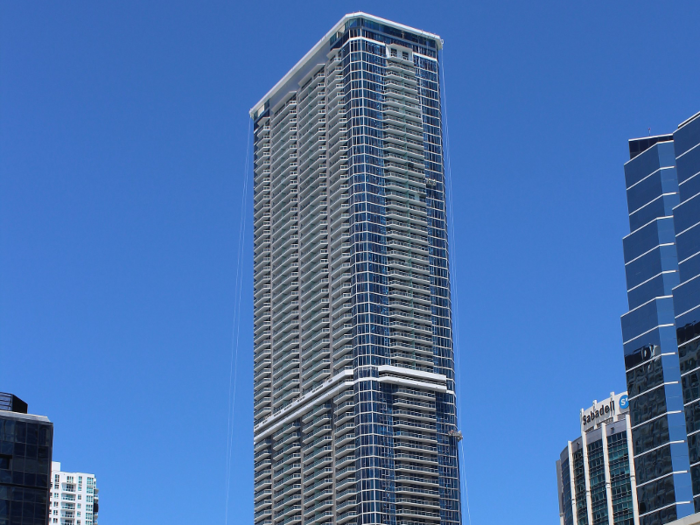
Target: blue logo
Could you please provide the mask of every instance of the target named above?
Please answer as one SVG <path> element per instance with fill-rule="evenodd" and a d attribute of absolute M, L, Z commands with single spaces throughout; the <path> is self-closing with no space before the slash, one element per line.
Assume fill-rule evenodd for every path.
<path fill-rule="evenodd" d="M 621 409 L 624 409 L 628 408 L 628 396 L 626 395 L 624 395 L 620 397 L 619 401 L 619 405 Z"/>

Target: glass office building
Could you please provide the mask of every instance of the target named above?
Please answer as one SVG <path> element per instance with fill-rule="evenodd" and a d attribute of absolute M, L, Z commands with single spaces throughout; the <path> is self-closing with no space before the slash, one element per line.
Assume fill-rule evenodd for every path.
<path fill-rule="evenodd" d="M 48 525 L 49 495 L 53 438 L 53 425 L 46 417 L 28 414 L 26 403 L 11 394 L 0 393 L 0 525 Z"/>
<path fill-rule="evenodd" d="M 700 380 L 698 365 L 696 330 L 700 301 L 697 277 L 700 271 L 697 255 L 700 250 L 700 199 L 696 199 L 700 186 L 700 119 L 699 114 L 680 125 L 675 134 L 629 140 L 630 160 L 625 165 L 628 208 L 631 233 L 623 239 L 629 310 L 621 319 L 637 482 L 637 493 L 641 525 L 663 524 L 700 510 L 700 445 L 696 441 L 696 433 L 700 428 L 700 411 L 698 407 Z"/>
<path fill-rule="evenodd" d="M 348 14 L 250 110 L 254 125 L 254 297 L 255 305 L 254 360 L 255 524 L 461 524 L 456 418 L 439 71 L 440 37 L 363 13 Z"/>
<path fill-rule="evenodd" d="M 594 401 L 593 406 L 580 412 L 581 437 L 568 443 L 556 464 L 560 513 L 560 525 L 639 525 L 639 519 L 637 510 L 635 473 L 633 461 L 631 431 L 629 423 L 629 409 L 627 393 L 617 394 L 611 393 L 610 397 L 602 402 Z"/>

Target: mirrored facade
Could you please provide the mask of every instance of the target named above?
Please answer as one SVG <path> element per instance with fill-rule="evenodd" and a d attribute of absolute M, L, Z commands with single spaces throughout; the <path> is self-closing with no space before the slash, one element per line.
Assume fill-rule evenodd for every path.
<path fill-rule="evenodd" d="M 288 524 L 461 524 L 454 376 L 439 72 L 440 37 L 362 13 L 345 16 L 250 112 L 254 122 L 255 392 L 255 525 Z"/>
<path fill-rule="evenodd" d="M 700 490 L 699 454 L 695 450 L 695 433 L 700 427 L 695 424 L 696 404 L 698 400 L 697 355 L 695 327 L 700 300 L 696 280 L 700 267 L 694 259 L 700 249 L 700 229 L 694 229 L 700 219 L 700 199 L 694 199 L 698 192 L 695 177 L 700 171 L 700 119 L 696 116 L 680 125 L 674 134 L 630 140 L 630 160 L 625 165 L 628 208 L 631 233 L 623 241 L 626 272 L 629 312 L 622 316 L 622 329 L 637 482 L 637 493 L 641 525 L 666 523 L 693 513 L 698 509 Z M 699 480 L 692 484 L 691 475 Z"/>
<path fill-rule="evenodd" d="M 48 524 L 50 478 L 53 438 L 53 426 L 47 417 L 27 414 L 27 404 L 12 395 L 0 394 L 0 401 L 3 409 L 0 409 L 0 525 L 44 525 Z"/>

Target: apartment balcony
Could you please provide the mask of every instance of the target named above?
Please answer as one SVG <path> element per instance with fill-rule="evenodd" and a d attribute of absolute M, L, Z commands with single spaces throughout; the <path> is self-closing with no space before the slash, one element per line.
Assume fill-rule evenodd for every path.
<path fill-rule="evenodd" d="M 302 422 L 305 424 L 312 420 L 320 414 L 324 413 L 332 409 L 328 403 L 325 403 L 317 406 L 302 416 Z"/>
<path fill-rule="evenodd" d="M 406 453 L 400 452 L 402 453 L 396 453 L 394 457 L 397 460 L 405 460 L 420 463 L 426 465 L 438 465 L 438 460 L 437 456 L 435 456 L 424 454 Z M 436 466 L 432 471 L 437 472 Z"/>
<path fill-rule="evenodd" d="M 395 139 L 395 141 L 389 140 L 384 142 L 385 146 L 384 150 L 385 154 L 383 157 L 397 159 L 398 161 L 411 162 L 421 164 L 424 159 L 424 155 L 422 147 L 422 143 L 420 149 L 409 147 L 405 142 Z"/>
<path fill-rule="evenodd" d="M 341 469 L 347 466 L 352 464 L 353 466 L 355 463 L 355 456 L 353 455 L 348 455 L 335 461 L 335 468 L 337 469 Z"/>
<path fill-rule="evenodd" d="M 392 313 L 391 315 L 399 315 L 397 310 L 402 309 L 407 312 L 409 311 L 413 313 L 413 315 L 406 315 L 408 318 L 413 316 L 417 318 L 422 315 L 420 312 L 427 314 L 431 313 L 431 307 L 416 301 L 408 301 L 400 299 L 389 299 L 389 306 L 395 307 L 391 309 Z M 430 339 L 421 339 L 423 340 L 432 342 L 432 338 Z M 418 316 L 416 316 L 415 311 L 419 311 Z M 421 329 L 425 330 L 428 328 L 424 327 Z M 394 325 L 398 327 L 402 325 Z"/>
<path fill-rule="evenodd" d="M 307 457 L 306 456 L 305 461 L 316 461 L 327 456 L 330 461 L 330 455 L 332 452 L 332 446 L 327 444 L 319 447 L 311 451 L 306 453 Z"/>
<path fill-rule="evenodd" d="M 285 445 L 290 443 L 296 439 L 300 438 L 301 436 L 298 425 L 291 425 L 290 427 L 284 428 L 276 433 L 274 436 L 273 450 L 278 451 L 282 449 Z"/>
<path fill-rule="evenodd" d="M 349 522 L 358 515 L 357 511 L 355 510 L 350 510 L 342 514 L 337 515 L 336 521 L 336 525 L 342 525 Z"/>
<path fill-rule="evenodd" d="M 331 509 L 332 507 L 332 498 L 316 505 L 311 509 L 305 510 L 304 515 L 305 519 L 309 522 L 318 524 L 320 519 L 334 515 Z"/>
<path fill-rule="evenodd" d="M 431 372 L 434 370 L 434 357 L 429 357 L 414 353 L 392 352 L 390 356 L 395 365 L 405 367 Z"/>
<path fill-rule="evenodd" d="M 299 515 L 302 509 L 301 505 L 294 505 L 284 508 L 278 515 L 277 513 L 274 519 L 275 523 L 281 522 L 285 524 L 296 521 L 301 521 L 301 516 Z M 282 521 L 281 518 L 287 518 Z"/>
<path fill-rule="evenodd" d="M 345 281 L 351 279 L 352 275 L 350 268 L 352 267 L 352 263 L 348 262 L 343 262 L 339 264 L 336 261 L 336 265 L 331 269 L 330 276 L 333 280 L 335 285 L 336 280 L 342 279 L 341 283 Z"/>
<path fill-rule="evenodd" d="M 283 332 L 275 332 L 275 339 L 273 349 L 281 350 L 291 338 L 296 338 L 299 334 L 299 329 L 293 326 L 291 326 Z"/>
<path fill-rule="evenodd" d="M 345 478 L 336 482 L 336 491 L 341 491 L 350 490 L 354 494 L 356 494 L 355 486 L 356 482 L 355 476 L 349 476 Z"/>
<path fill-rule="evenodd" d="M 296 472 L 289 475 L 276 484 L 276 490 L 278 490 L 292 484 L 292 485 L 296 484 L 301 480 L 302 476 L 300 472 Z"/>
<path fill-rule="evenodd" d="M 279 409 L 294 398 L 300 395 L 300 388 L 293 388 L 283 392 L 277 397 L 273 403 L 273 409 Z"/>
<path fill-rule="evenodd" d="M 327 308 L 322 308 L 313 313 L 313 317 L 303 324 L 308 328 L 304 329 L 304 333 L 309 333 L 313 334 L 318 333 L 326 334 L 330 333 L 329 325 L 330 325 Z M 326 302 L 321 304 L 327 304 Z"/>
<path fill-rule="evenodd" d="M 342 292 L 333 297 L 332 306 L 334 311 L 351 308 L 353 306 L 352 295 L 350 291 L 351 287 L 341 286 L 340 289 Z"/>
<path fill-rule="evenodd" d="M 399 125 L 391 124 L 385 121 L 383 128 L 385 132 L 385 141 L 395 141 L 401 143 L 408 143 L 413 144 L 419 147 L 423 147 L 423 135 L 415 129 L 408 128 Z M 407 134 L 415 138 L 416 139 L 407 138 Z"/>
<path fill-rule="evenodd" d="M 319 415 L 307 423 L 303 427 L 303 431 L 307 433 L 312 430 L 322 425 L 330 424 L 331 420 L 329 409 L 325 409 L 327 411 Z"/>
<path fill-rule="evenodd" d="M 332 431 L 332 425 L 323 425 L 315 430 L 312 434 L 303 438 L 302 443 L 307 444 L 316 439 L 328 434 Z"/>
<path fill-rule="evenodd" d="M 305 303 L 306 309 L 320 307 L 327 307 L 328 302 L 327 297 L 329 281 L 326 254 L 324 258 L 313 262 L 308 272 L 304 273 L 304 285 L 302 288 L 302 294 L 301 298 Z M 305 312 L 303 316 L 307 318 L 309 314 Z"/>
<path fill-rule="evenodd" d="M 276 365 L 275 369 L 275 373 L 272 379 L 279 379 L 282 377 L 287 376 L 290 370 L 298 368 L 300 361 L 297 357 L 293 357 L 289 360 L 289 356 L 294 356 L 294 353 L 291 353 L 284 356 L 278 358 L 279 361 Z"/>
<path fill-rule="evenodd" d="M 256 514 L 261 512 L 265 509 L 271 508 L 272 506 L 272 501 L 271 497 L 267 497 L 269 498 L 262 499 L 258 501 L 255 501 L 254 506 L 254 510 Z M 267 492 L 272 492 L 271 490 L 267 490 Z"/>
<path fill-rule="evenodd" d="M 401 497 L 396 499 L 396 504 L 399 505 L 415 506 L 424 509 L 432 509 L 439 513 L 440 507 L 439 501 L 434 500 L 430 499 L 419 499 L 411 498 Z"/>
<path fill-rule="evenodd" d="M 260 284 L 255 287 L 254 294 L 254 299 L 256 303 L 263 298 L 265 294 L 271 294 L 271 283 L 266 283 L 264 284 Z"/>
<path fill-rule="evenodd" d="M 306 381 L 311 379 L 316 373 L 330 366 L 331 360 L 327 358 L 323 358 L 311 363 L 314 363 L 307 368 L 302 370 L 302 380 Z"/>
<path fill-rule="evenodd" d="M 306 499 L 305 507 L 306 505 L 307 507 L 306 513 L 314 511 L 326 506 L 327 504 L 332 506 L 332 496 L 334 492 L 331 488 L 327 488 L 316 492 L 314 492 L 312 496 L 304 498 Z M 312 507 L 308 507 L 309 504 Z"/>
<path fill-rule="evenodd" d="M 262 408 L 260 409 L 254 410 L 254 418 L 255 424 L 264 421 L 265 418 L 270 414 L 271 414 L 271 408 L 267 407 L 266 408 Z"/>
<path fill-rule="evenodd" d="M 298 371 L 297 369 L 291 369 L 284 373 L 280 375 L 279 379 L 274 380 L 272 384 L 273 388 L 277 391 L 289 386 L 290 385 L 299 384 Z"/>
<path fill-rule="evenodd" d="M 271 213 L 268 211 L 262 211 L 262 209 L 260 213 L 255 213 L 254 224 L 254 228 L 258 228 L 262 227 L 264 223 L 271 221 Z"/>
<path fill-rule="evenodd" d="M 302 521 L 302 517 L 300 516 L 292 516 L 285 519 L 280 523 L 283 525 L 287 525 L 293 523 L 297 523 Z"/>
<path fill-rule="evenodd" d="M 261 471 L 263 469 L 270 468 L 272 464 L 272 460 L 270 458 L 266 458 L 266 459 L 261 460 L 254 463 L 254 471 L 257 472 Z"/>
<path fill-rule="evenodd" d="M 414 323 L 408 323 L 400 321 L 391 321 L 389 324 L 390 327 L 395 328 L 409 329 L 415 332 L 425 334 L 425 335 L 432 334 L 432 326 L 427 326 L 421 325 Z"/>
<path fill-rule="evenodd" d="M 316 349 L 320 348 L 325 344 L 329 343 L 328 335 L 330 332 L 330 328 L 326 327 L 318 331 L 309 335 L 307 333 L 307 338 L 302 342 L 301 347 L 303 353 L 301 358 L 305 359 L 309 354 L 306 352 Z"/>
<path fill-rule="evenodd" d="M 330 475 L 326 477 L 318 480 L 314 483 L 309 486 L 307 483 L 304 489 L 304 496 L 306 496 L 321 488 L 328 487 L 333 484 L 333 479 Z"/>
<path fill-rule="evenodd" d="M 432 325 L 433 319 L 432 314 L 421 313 L 414 310 L 402 309 L 397 309 L 391 308 L 389 311 L 388 317 L 394 320 L 412 323 L 417 323 L 421 325 L 429 327 Z"/>
<path fill-rule="evenodd" d="M 351 312 L 345 312 L 337 315 L 333 318 L 332 323 L 332 327 L 335 329 L 338 325 L 342 323 L 351 322 L 351 321 L 353 317 Z"/>
<path fill-rule="evenodd" d="M 319 459 L 308 466 L 306 466 L 303 470 L 304 475 L 307 476 L 312 472 L 322 467 L 330 466 L 332 462 L 331 456 L 327 456 L 329 457 Z"/>
<path fill-rule="evenodd" d="M 272 510 L 270 509 L 266 509 L 258 512 L 255 512 L 254 517 L 255 521 L 256 520 L 263 517 L 271 516 L 272 512 Z"/>
<path fill-rule="evenodd" d="M 423 285 L 415 283 L 410 280 L 405 281 L 400 279 L 390 279 L 387 284 L 393 288 L 399 288 L 408 291 L 421 291 L 430 295 L 431 287 L 427 285 Z"/>
<path fill-rule="evenodd" d="M 273 387 L 275 391 L 279 391 L 283 392 L 293 387 L 297 387 L 300 383 L 299 377 L 292 377 L 298 375 L 298 371 L 293 370 L 288 374 L 281 379 L 277 381 L 273 382 Z"/>
<path fill-rule="evenodd" d="M 254 482 L 256 483 L 255 487 L 257 488 L 257 483 L 262 481 L 266 479 L 271 483 L 271 472 L 269 468 L 266 468 L 254 474 Z"/>
<path fill-rule="evenodd" d="M 399 492 L 398 483 L 410 483 L 411 485 L 415 485 L 419 487 L 433 487 L 437 488 L 439 485 L 438 478 L 428 477 L 422 477 L 411 475 L 396 475 L 395 479 L 397 483 L 397 487 L 396 492 Z"/>
<path fill-rule="evenodd" d="M 254 371 L 257 373 L 262 367 L 266 367 L 270 365 L 271 365 L 271 359 L 267 358 L 263 359 L 255 362 L 254 367 Z"/>
<path fill-rule="evenodd" d="M 342 502 L 348 500 L 348 498 L 354 498 L 357 494 L 357 490 L 353 487 L 343 490 L 337 490 L 335 499 L 337 504 Z"/>
<path fill-rule="evenodd" d="M 354 432 L 355 426 L 354 422 L 349 422 L 336 428 L 334 433 L 336 440 L 336 446 L 338 446 L 340 442 L 339 441 L 346 433 L 350 432 Z"/>
<path fill-rule="evenodd" d="M 301 472 L 300 463 L 296 463 L 291 465 L 290 465 L 279 471 L 275 472 L 273 478 L 273 482 L 276 484 L 289 475 L 295 472 Z"/>
<path fill-rule="evenodd" d="M 256 346 L 265 339 L 271 336 L 271 332 L 268 328 L 254 337 L 254 343 Z"/>
<path fill-rule="evenodd" d="M 278 503 L 275 504 L 274 509 L 276 513 L 282 509 L 292 504 L 296 503 L 300 503 L 301 499 L 301 495 L 300 493 L 283 499 Z"/>
<path fill-rule="evenodd" d="M 342 502 L 343 503 L 338 503 L 336 506 L 336 512 L 341 514 L 345 511 L 351 508 L 355 508 L 355 507 L 357 503 L 355 498 L 349 498 Z"/>
<path fill-rule="evenodd" d="M 305 249 L 310 248 L 315 244 L 326 245 L 328 244 L 328 229 L 320 229 L 312 236 L 314 237 L 308 238 L 308 237 L 303 240 L 303 244 Z"/>
<path fill-rule="evenodd" d="M 270 474 L 271 473 L 267 472 L 267 476 L 264 480 L 262 478 L 254 483 L 254 490 L 258 491 L 266 487 L 270 487 L 272 483 Z"/>
<path fill-rule="evenodd" d="M 334 339 L 341 339 L 348 331 L 352 331 L 353 327 L 353 323 L 351 322 L 346 322 L 333 330 L 333 335 Z"/>
<path fill-rule="evenodd" d="M 436 433 L 420 432 L 415 432 L 407 430 L 397 430 L 393 432 L 395 438 L 405 438 L 423 442 L 433 443 L 436 439 Z"/>
<path fill-rule="evenodd" d="M 349 421 L 354 421 L 354 411 L 352 410 L 340 411 L 336 410 L 334 417 L 335 422 L 336 426 L 341 426 Z M 352 403 L 354 406 L 354 401 Z"/>
<path fill-rule="evenodd" d="M 340 346 L 336 346 L 333 350 L 333 360 L 334 368 L 343 367 L 343 366 L 352 362 L 353 357 L 352 355 L 353 345 L 347 342 Z M 334 342 L 334 346 L 338 344 L 337 342 Z"/>
<path fill-rule="evenodd" d="M 334 412 L 336 417 L 341 417 L 339 416 L 346 412 L 354 409 L 355 403 L 354 399 L 348 399 L 348 400 L 340 402 L 335 406 Z"/>
<path fill-rule="evenodd" d="M 273 457 L 273 461 L 275 462 L 275 466 L 279 466 L 299 458 L 302 456 L 299 456 L 301 447 L 299 443 L 294 441 L 284 446 L 280 451 L 275 451 L 275 455 Z"/>
<path fill-rule="evenodd" d="M 308 474 L 304 482 L 305 485 L 307 482 L 314 482 L 320 480 L 321 478 L 325 479 L 325 477 L 333 474 L 334 470 L 332 467 L 324 467 L 317 470 L 312 473 Z"/>
<path fill-rule="evenodd" d="M 395 515 L 408 518 L 420 518 L 438 522 L 442 521 L 441 520 L 439 512 L 433 511 L 423 510 L 411 508 L 398 508 Z M 412 521 L 403 522 L 403 521 L 399 523 L 411 524 L 416 522 Z"/>
<path fill-rule="evenodd" d="M 299 304 L 298 299 L 293 298 L 291 295 L 284 295 L 276 298 L 272 318 L 273 322 L 277 325 L 283 324 L 291 319 L 298 317 L 298 311 L 295 307 Z"/>
<path fill-rule="evenodd" d="M 275 504 L 276 502 L 284 500 L 284 498 L 289 496 L 293 493 L 297 492 L 301 495 L 301 490 L 302 484 L 292 484 L 286 486 L 282 491 L 275 494 L 274 499 Z"/>
<path fill-rule="evenodd" d="M 254 451 L 256 452 L 262 449 L 271 445 L 272 445 L 272 440 L 271 438 L 267 438 L 265 439 L 260 441 L 254 445 Z"/>
<path fill-rule="evenodd" d="M 304 446 L 304 452 L 306 453 L 314 450 L 320 447 L 324 447 L 328 445 L 333 441 L 331 435 L 324 435 L 314 440 L 312 443 L 311 443 Z"/>

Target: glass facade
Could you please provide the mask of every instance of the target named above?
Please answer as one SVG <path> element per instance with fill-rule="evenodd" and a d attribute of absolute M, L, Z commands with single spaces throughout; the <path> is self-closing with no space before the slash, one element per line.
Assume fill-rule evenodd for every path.
<path fill-rule="evenodd" d="M 0 410 L 0 525 L 46 525 L 49 511 L 49 494 L 53 436 L 53 425 L 45 417 Z"/>
<path fill-rule="evenodd" d="M 255 249 L 255 525 L 288 523 L 387 524 L 461 524 L 456 418 L 439 73 L 440 38 L 365 14 L 346 16 L 250 113 L 255 123 Z"/>
<path fill-rule="evenodd" d="M 695 450 L 696 414 L 698 398 L 695 333 L 700 296 L 695 288 L 700 268 L 694 258 L 700 250 L 700 229 L 694 230 L 700 218 L 700 200 L 694 198 L 698 192 L 694 177 L 700 172 L 700 119 L 694 118 L 682 124 L 674 134 L 630 140 L 630 160 L 625 165 L 628 209 L 631 233 L 623 241 L 626 272 L 629 312 L 622 316 L 622 330 L 637 478 L 637 494 L 641 525 L 649 525 L 666 523 L 688 515 L 700 508 L 694 497 L 700 495 L 700 471 L 696 471 L 700 458 Z M 691 476 L 698 480 L 691 484 Z"/>

